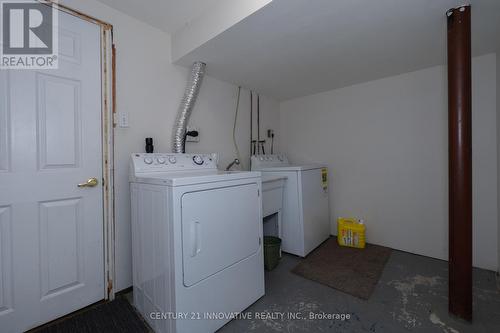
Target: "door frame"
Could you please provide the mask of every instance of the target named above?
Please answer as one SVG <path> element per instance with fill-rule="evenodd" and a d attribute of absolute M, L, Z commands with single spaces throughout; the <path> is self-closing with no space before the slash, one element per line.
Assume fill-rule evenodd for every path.
<path fill-rule="evenodd" d="M 103 242 L 104 282 L 103 299 L 112 301 L 115 297 L 115 286 L 113 282 L 115 281 L 115 215 L 114 210 L 115 206 L 114 185 L 114 131 L 115 123 L 114 119 L 116 104 L 116 51 L 113 39 L 113 26 L 108 23 L 61 4 L 55 1 L 47 0 L 36 0 L 41 3 L 50 6 L 60 11 L 71 15 L 83 20 L 99 26 L 101 35 L 100 41 L 101 45 L 101 90 L 102 94 L 101 99 L 101 127 L 103 186 Z"/>

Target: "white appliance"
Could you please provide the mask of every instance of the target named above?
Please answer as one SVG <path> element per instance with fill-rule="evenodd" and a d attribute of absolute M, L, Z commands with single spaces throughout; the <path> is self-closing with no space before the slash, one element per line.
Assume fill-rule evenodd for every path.
<path fill-rule="evenodd" d="M 327 167 L 321 164 L 299 165 L 290 165 L 286 156 L 279 154 L 275 155 L 256 155 L 251 157 L 251 169 L 262 171 L 262 176 L 286 176 L 283 201 L 283 215 L 281 224 L 282 232 L 282 251 L 304 257 L 330 236 L 330 222 Z"/>
<path fill-rule="evenodd" d="M 223 172 L 217 170 L 217 156 L 213 154 L 140 154 L 131 155 L 130 181 L 131 186 L 134 305 L 156 332 L 173 332 L 177 333 L 214 332 L 230 320 L 229 314 L 242 311 L 264 295 L 264 272 L 263 268 L 261 182 L 260 172 Z"/>

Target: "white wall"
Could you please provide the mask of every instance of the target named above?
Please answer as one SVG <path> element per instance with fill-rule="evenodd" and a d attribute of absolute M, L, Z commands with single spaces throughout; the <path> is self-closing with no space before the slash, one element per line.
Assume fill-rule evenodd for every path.
<path fill-rule="evenodd" d="M 330 202 L 332 221 L 332 233 L 336 234 L 336 218 L 340 216 L 359 216 L 366 220 L 368 241 L 406 251 L 447 260 L 448 237 L 447 91 L 446 69 L 440 66 L 292 100 L 281 103 L 280 114 L 282 137 L 281 145 L 293 162 L 314 161 L 327 163 L 330 171 Z M 495 103 L 495 54 L 473 59 L 473 118 L 474 266 L 496 270 L 498 253 L 496 116 Z"/>
<path fill-rule="evenodd" d="M 172 60 L 177 63 L 179 59 L 202 45 L 247 17 L 251 15 L 272 1 L 273 0 L 241 0 L 237 1 L 229 0 L 224 0 L 213 6 L 198 17 L 192 20 L 182 28 L 173 33 L 172 40 Z"/>
<path fill-rule="evenodd" d="M 120 290 L 131 286 L 131 249 L 129 189 L 128 180 L 128 161 L 130 153 L 144 151 L 144 137 L 154 137 L 155 151 L 162 152 L 171 151 L 172 128 L 177 111 L 189 74 L 187 69 L 172 65 L 170 61 L 170 35 L 93 0 L 63 0 L 63 4 L 110 23 L 114 26 L 114 38 L 117 49 L 117 112 L 128 112 L 130 127 L 125 129 L 117 128 L 115 132 L 116 250 L 116 289 Z M 192 117 L 192 124 L 200 127 L 201 139 L 199 144 L 188 144 L 187 151 L 218 152 L 222 154 L 221 167 L 233 159 L 232 130 L 237 87 L 206 76 Z M 249 111 L 249 100 L 247 92 L 242 92 L 241 117 L 239 124 L 238 140 L 244 147 L 242 152 L 247 153 L 249 124 L 244 120 Z M 262 126 L 277 129 L 279 104 L 267 98 L 261 109 L 262 113 L 271 114 L 266 119 L 271 122 Z"/>
<path fill-rule="evenodd" d="M 206 76 L 190 121 L 190 126 L 200 127 L 200 143 L 186 143 L 186 152 L 212 152 L 215 146 L 222 153 L 219 166 L 224 169 L 236 156 L 232 136 L 238 88 L 231 84 Z M 244 168 L 249 170 L 250 146 L 250 100 L 249 91 L 242 89 L 240 97 L 236 135 L 237 142 Z M 276 130 L 277 136 L 279 131 L 279 103 L 261 95 L 260 99 L 261 109 L 261 139 L 264 139 L 265 132 L 269 128 Z M 254 93 L 254 113 L 253 117 L 254 123 L 254 138 L 257 138 L 256 125 L 256 98 Z M 269 142 L 266 143 L 269 148 Z"/>

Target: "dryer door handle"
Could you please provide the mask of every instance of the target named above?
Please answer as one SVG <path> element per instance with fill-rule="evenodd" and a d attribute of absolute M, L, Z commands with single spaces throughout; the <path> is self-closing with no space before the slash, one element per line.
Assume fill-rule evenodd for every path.
<path fill-rule="evenodd" d="M 191 257 L 194 257 L 201 252 L 201 225 L 199 221 L 195 221 L 191 223 L 191 234 L 192 250 Z"/>

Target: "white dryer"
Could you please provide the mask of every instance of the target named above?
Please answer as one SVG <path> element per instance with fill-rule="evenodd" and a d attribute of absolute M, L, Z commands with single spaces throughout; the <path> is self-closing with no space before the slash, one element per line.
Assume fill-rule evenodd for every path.
<path fill-rule="evenodd" d="M 326 166 L 320 164 L 298 165 L 290 165 L 286 156 L 279 154 L 275 155 L 255 155 L 251 157 L 251 168 L 262 172 L 262 176 L 286 176 L 283 198 L 283 215 L 281 224 L 282 230 L 282 251 L 304 257 L 327 239 L 330 235 L 330 220 L 328 186 L 328 170 Z"/>
<path fill-rule="evenodd" d="M 231 320 L 230 314 L 242 311 L 264 295 L 264 279 L 262 241 L 262 225 L 261 180 L 259 172 L 223 172 L 217 170 L 217 156 L 212 154 L 199 155 L 189 154 L 142 154 L 132 154 L 130 172 L 132 212 L 133 280 L 135 306 L 155 332 L 173 332 L 178 333 L 213 332 Z"/>

